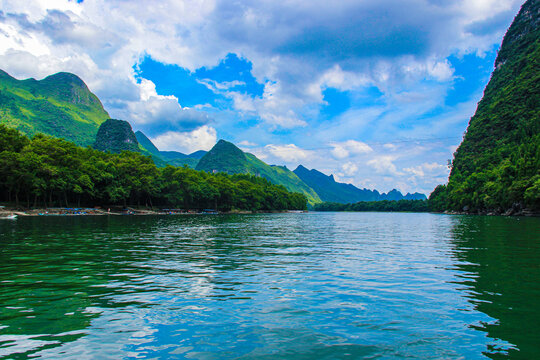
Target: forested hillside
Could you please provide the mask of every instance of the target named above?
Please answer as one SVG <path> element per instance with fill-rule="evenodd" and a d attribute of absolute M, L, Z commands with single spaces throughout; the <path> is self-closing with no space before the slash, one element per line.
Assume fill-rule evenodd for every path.
<path fill-rule="evenodd" d="M 245 153 L 233 144 L 224 140 L 220 140 L 213 148 L 200 159 L 196 169 L 206 171 L 211 173 L 216 172 L 222 172 L 230 174 L 249 174 L 265 178 L 275 184 L 282 185 L 290 191 L 303 193 L 311 204 L 317 203 L 321 201 L 316 192 L 307 185 L 291 171 L 285 167 L 277 166 L 271 166 L 265 163 L 252 154 Z"/>
<path fill-rule="evenodd" d="M 57 73 L 39 81 L 34 79 L 18 80 L 0 69 L 0 123 L 19 130 L 29 136 L 41 133 L 70 140 L 81 146 L 86 146 L 94 143 L 96 134 L 100 124 L 109 118 L 100 101 L 88 88 L 80 78 L 70 73 Z"/>
<path fill-rule="evenodd" d="M 540 210 L 540 15 L 540 0 L 528 0 L 522 7 L 506 34 L 495 62 L 495 68 L 474 115 L 471 119 L 463 141 L 455 153 L 448 184 L 437 187 L 430 197 L 430 207 L 437 211 L 448 210 L 475 212 L 520 212 L 524 207 L 536 212 Z"/>

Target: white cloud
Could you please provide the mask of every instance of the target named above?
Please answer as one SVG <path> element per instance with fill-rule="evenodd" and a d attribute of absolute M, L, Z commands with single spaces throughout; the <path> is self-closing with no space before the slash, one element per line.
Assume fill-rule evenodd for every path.
<path fill-rule="evenodd" d="M 358 171 L 358 166 L 355 164 L 351 162 L 344 163 L 341 167 L 343 171 L 347 176 L 351 176 L 357 173 Z"/>
<path fill-rule="evenodd" d="M 425 116 L 442 104 L 456 77 L 448 58 L 472 53 L 480 55 L 497 45 L 523 0 L 462 0 L 452 1 L 384 0 L 376 1 L 343 0 L 338 5 L 320 0 L 279 2 L 264 0 L 255 2 L 214 0 L 162 0 L 159 6 L 147 1 L 92 0 L 80 3 L 64 0 L 2 0 L 0 20 L 0 62 L 2 69 L 19 78 L 33 77 L 42 78 L 57 71 L 69 71 L 78 74 L 100 98 L 112 117 L 128 120 L 160 140 L 168 149 L 193 148 L 215 142 L 215 129 L 237 139 L 255 139 L 258 144 L 295 143 L 308 147 L 330 144 L 332 159 L 326 149 L 303 156 L 300 148 L 273 149 L 275 154 L 261 146 L 256 154 L 286 161 L 311 161 L 314 168 L 324 167 L 345 174 L 342 159 L 360 166 L 353 178 L 356 184 L 367 184 L 362 179 L 369 176 L 370 183 L 385 191 L 410 176 L 418 179 L 418 187 L 426 191 L 444 176 L 420 164 L 445 162 L 451 155 L 450 145 L 456 144 L 454 139 L 418 152 L 407 143 L 398 145 L 391 139 L 461 135 L 482 93 L 481 88 L 465 102 L 443 112 L 441 116 Z M 162 63 L 177 65 L 192 71 L 203 66 L 215 67 L 229 53 L 234 53 L 252 62 L 252 73 L 264 87 L 263 96 L 257 97 L 235 90 L 242 82 L 208 80 L 204 82 L 212 90 L 231 99 L 232 109 L 224 114 L 206 103 L 183 108 L 183 99 L 157 93 L 152 82 L 136 80 L 134 67 L 147 55 Z M 320 110 L 325 107 L 323 92 L 327 87 L 351 93 L 351 108 L 327 122 L 320 119 Z M 354 101 L 370 88 L 380 92 L 374 104 L 356 106 Z M 388 158 L 388 153 L 399 156 L 399 170 L 395 158 Z M 369 139 L 371 146 L 356 140 Z M 254 116 L 258 121 L 245 121 Z M 202 135 L 195 141 L 197 130 Z"/>
<path fill-rule="evenodd" d="M 349 153 L 343 146 L 337 145 L 336 144 L 331 152 L 333 156 L 337 159 L 341 159 L 345 158 L 349 156 Z"/>
<path fill-rule="evenodd" d="M 245 140 L 238 142 L 238 145 L 248 147 L 252 147 L 257 146 L 257 144 L 246 140 Z"/>
<path fill-rule="evenodd" d="M 209 150 L 216 144 L 217 138 L 217 131 L 213 128 L 205 125 L 190 132 L 181 132 L 169 131 L 152 139 L 152 141 L 160 150 L 169 151 L 179 151 L 185 153 L 191 153 L 198 150 Z"/>
<path fill-rule="evenodd" d="M 135 98 L 124 94 L 124 100 L 119 100 L 109 105 L 114 109 L 114 114 L 121 118 L 132 122 L 135 128 L 160 128 L 167 131 L 184 130 L 190 130 L 207 124 L 211 122 L 211 118 L 204 112 L 181 106 L 177 97 L 172 95 L 166 96 L 157 94 L 155 84 L 151 81 L 143 78 L 140 83 L 131 82 L 126 84 L 125 89 L 133 88 L 136 94 Z"/>
<path fill-rule="evenodd" d="M 334 157 L 338 159 L 342 159 L 347 157 L 352 154 L 353 155 L 364 154 L 374 151 L 371 147 L 365 143 L 359 141 L 353 140 L 349 140 L 337 143 L 333 143 L 329 144 L 334 148 L 330 151 Z"/>
<path fill-rule="evenodd" d="M 345 91 L 373 84 L 384 91 L 404 79 L 448 81 L 453 78 L 453 70 L 446 58 L 454 52 L 484 51 L 499 41 L 506 25 L 519 6 L 519 0 L 483 1 L 459 1 L 435 6 L 412 0 L 384 0 L 377 2 L 342 1 L 338 7 L 319 1 L 307 3 L 298 1 L 283 3 L 268 1 L 249 3 L 214 0 L 199 1 L 191 0 L 181 1 L 163 0 L 158 7 L 143 1 L 86 1 L 79 4 L 73 1 L 28 1 L 4 0 L 1 5 L 5 15 L 1 24 L 0 47 L 6 70 L 24 77 L 41 77 L 58 70 L 76 71 L 98 95 L 103 94 L 112 114 L 126 114 L 113 106 L 124 91 L 111 91 L 116 85 L 133 79 L 133 65 L 145 54 L 161 62 L 178 65 L 193 70 L 202 66 L 215 66 L 229 52 L 240 54 L 253 62 L 253 73 L 266 88 L 262 98 L 245 98 L 233 88 L 242 83 L 238 80 L 218 82 L 209 79 L 205 83 L 214 90 L 230 92 L 236 110 L 254 113 L 272 129 L 304 127 L 309 121 L 304 113 L 307 107 L 322 103 L 322 90 L 332 87 Z M 472 24 L 480 28 L 485 21 L 490 21 L 490 32 L 477 35 L 466 30 Z M 38 62 L 16 62 L 22 55 L 15 50 L 40 58 Z M 494 23 L 491 19 L 503 13 L 502 24 Z M 393 36 L 394 29 L 400 29 L 402 37 Z"/>
<path fill-rule="evenodd" d="M 293 144 L 283 145 L 277 145 L 269 144 L 264 147 L 264 149 L 274 156 L 287 162 L 299 161 L 308 158 L 310 154 L 309 151 L 300 148 Z"/>
<path fill-rule="evenodd" d="M 378 156 L 373 159 L 368 161 L 367 165 L 371 166 L 378 173 L 384 175 L 402 176 L 403 174 L 402 172 L 398 171 L 393 161 L 396 160 L 396 157 L 387 155 L 381 155 L 383 156 Z"/>
<path fill-rule="evenodd" d="M 428 68 L 427 70 L 429 75 L 435 79 L 439 81 L 446 81 L 451 80 L 454 72 L 454 70 L 446 59 L 443 61 L 439 61 L 432 64 L 428 64 Z"/>

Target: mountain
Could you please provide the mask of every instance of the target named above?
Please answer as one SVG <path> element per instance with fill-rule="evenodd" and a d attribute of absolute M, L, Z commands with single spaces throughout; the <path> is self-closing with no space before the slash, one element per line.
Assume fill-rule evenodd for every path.
<path fill-rule="evenodd" d="M 135 136 L 139 144 L 146 150 L 151 154 L 158 157 L 160 156 L 160 152 L 159 150 L 151 141 L 145 134 L 140 131 L 136 131 L 138 132 L 135 132 Z"/>
<path fill-rule="evenodd" d="M 200 159 L 208 152 L 203 150 L 199 150 L 187 155 L 189 158 Z"/>
<path fill-rule="evenodd" d="M 470 120 L 465 137 L 455 153 L 447 186 L 439 185 L 430 196 L 430 206 L 435 210 L 452 210 L 474 212 L 503 212 L 512 213 L 526 207 L 535 212 L 540 211 L 540 20 L 540 0 L 529 0 L 524 3 L 504 37 L 501 47 L 496 59 L 493 73 L 474 115 Z"/>
<path fill-rule="evenodd" d="M 200 158 L 206 154 L 206 151 L 200 150 L 188 155 L 184 154 L 180 152 L 172 151 L 160 151 L 145 134 L 140 131 L 136 131 L 135 135 L 140 145 L 152 155 L 155 161 L 157 160 L 170 165 L 177 166 L 181 166 L 186 165 L 192 168 L 195 168 Z"/>
<path fill-rule="evenodd" d="M 381 194 L 376 190 L 360 189 L 351 184 L 340 183 L 335 181 L 333 175 L 328 176 L 315 169 L 309 170 L 300 164 L 294 171 L 295 174 L 318 194 L 322 201 L 328 202 L 347 203 L 355 203 L 361 201 L 399 200 L 405 199 L 410 200 L 422 200 L 427 199 L 425 195 L 417 193 L 404 195 L 400 192 L 394 189 L 387 194 Z"/>
<path fill-rule="evenodd" d="M 316 192 L 302 181 L 297 175 L 285 167 L 279 166 L 271 166 L 258 159 L 255 155 L 249 153 L 245 153 L 233 144 L 223 140 L 219 140 L 217 144 L 200 159 L 195 170 L 203 170 L 209 172 L 224 172 L 230 174 L 250 174 L 263 177 L 275 184 L 282 185 L 290 191 L 302 193 L 307 197 L 309 203 L 313 204 L 321 201 Z"/>
<path fill-rule="evenodd" d="M 62 72 L 49 76 L 42 80 L 36 80 L 32 78 L 24 80 L 17 80 L 0 69 L 0 123 L 18 130 L 31 137 L 37 133 L 42 133 L 69 140 L 79 145 L 85 146 L 93 144 L 100 124 L 109 118 L 100 101 L 88 88 L 84 82 L 74 74 Z"/>
<path fill-rule="evenodd" d="M 108 119 L 99 127 L 95 142 L 93 147 L 97 150 L 104 151 L 109 151 L 113 153 L 119 153 L 122 151 L 130 151 L 139 152 L 140 150 L 139 144 L 135 135 L 132 130 L 131 126 L 127 121 L 114 119 Z"/>

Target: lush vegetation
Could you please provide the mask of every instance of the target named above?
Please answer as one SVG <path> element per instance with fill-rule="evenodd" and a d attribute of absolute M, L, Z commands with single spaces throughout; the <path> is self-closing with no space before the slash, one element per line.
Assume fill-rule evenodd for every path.
<path fill-rule="evenodd" d="M 311 205 L 321 201 L 317 193 L 307 185 L 291 171 L 285 167 L 279 166 L 271 166 L 258 159 L 255 155 L 244 152 L 233 144 L 224 140 L 220 140 L 214 147 L 199 160 L 196 169 L 211 172 L 224 172 L 230 174 L 249 174 L 266 178 L 272 183 L 282 185 L 290 191 L 303 193 L 306 197 Z"/>
<path fill-rule="evenodd" d="M 437 187 L 430 197 L 430 206 L 435 210 L 451 210 L 477 212 L 486 211 L 502 212 L 513 207 L 528 208 L 534 211 L 540 211 L 540 37 L 539 20 L 540 2 L 530 0 L 525 3 L 506 34 L 496 60 L 494 71 L 475 114 L 471 119 L 464 140 L 455 153 L 448 185 Z"/>
<path fill-rule="evenodd" d="M 347 203 L 352 203 L 360 201 L 403 200 L 401 199 L 412 200 L 422 200 L 426 199 L 425 195 L 417 193 L 411 194 L 407 193 L 405 196 L 400 192 L 395 189 L 386 194 L 380 193 L 376 190 L 360 189 L 351 184 L 340 183 L 335 181 L 333 175 L 328 176 L 314 169 L 309 170 L 300 164 L 294 171 L 297 176 L 310 187 L 316 191 L 322 201 L 328 202 Z"/>
<path fill-rule="evenodd" d="M 167 166 L 159 169 L 149 157 L 136 152 L 124 151 L 118 154 L 80 147 L 71 142 L 39 134 L 30 139 L 13 129 L 0 125 L 0 200 L 15 202 L 19 206 L 50 206 L 139 205 L 196 209 L 210 208 L 226 211 L 233 209 L 248 210 L 273 210 L 306 209 L 306 199 L 304 195 L 287 191 L 283 186 L 275 185 L 263 178 L 246 174 L 228 175 L 223 173 L 211 174 L 186 167 Z"/>
<path fill-rule="evenodd" d="M 99 128 L 96 136 L 96 140 L 93 147 L 97 150 L 104 151 L 109 151 L 115 153 L 119 153 L 123 151 L 131 151 L 135 152 L 140 151 L 139 144 L 132 130 L 131 126 L 127 121 L 112 119 L 107 119 Z"/>
<path fill-rule="evenodd" d="M 79 145 L 85 146 L 93 144 L 99 125 L 109 117 L 98 98 L 91 93 L 83 81 L 75 75 L 68 73 L 59 73 L 38 81 L 34 79 L 17 80 L 0 69 L 0 123 L 19 130 L 29 136 L 42 133 L 70 140 Z"/>
<path fill-rule="evenodd" d="M 357 203 L 347 204 L 331 202 L 325 202 L 314 205 L 314 211 L 346 211 L 369 212 L 429 212 L 428 200 L 384 200 L 382 201 L 372 201 L 366 202 L 362 201 Z"/>

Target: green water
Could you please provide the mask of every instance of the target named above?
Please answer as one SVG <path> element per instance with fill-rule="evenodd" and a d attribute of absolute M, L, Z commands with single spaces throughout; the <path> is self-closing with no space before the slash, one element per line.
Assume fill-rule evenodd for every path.
<path fill-rule="evenodd" d="M 471 359 L 540 358 L 540 218 L 519 218 L 378 213 L 310 213 L 306 214 L 281 214 L 156 217 L 75 217 L 20 218 L 16 221 L 0 220 L 0 357 L 15 359 L 35 358 L 90 359 L 389 359 L 398 358 Z"/>

